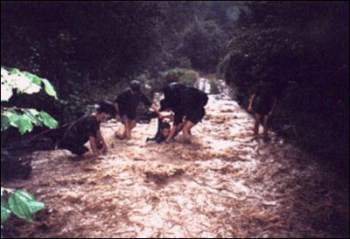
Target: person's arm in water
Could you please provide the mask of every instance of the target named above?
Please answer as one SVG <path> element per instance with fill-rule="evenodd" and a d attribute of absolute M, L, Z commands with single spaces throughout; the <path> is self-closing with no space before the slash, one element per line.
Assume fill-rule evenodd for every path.
<path fill-rule="evenodd" d="M 129 98 L 130 93 L 129 91 L 125 91 L 123 92 L 117 96 L 117 97 L 114 101 L 114 103 L 117 113 L 115 117 L 115 118 L 117 122 L 121 122 L 122 120 L 120 116 L 120 110 L 119 106 L 122 105 L 127 104 Z"/>
<path fill-rule="evenodd" d="M 176 132 L 178 127 L 180 126 L 178 125 L 173 125 L 171 129 L 168 138 L 167 136 L 166 142 L 170 142 L 170 141 L 174 136 Z"/>
<path fill-rule="evenodd" d="M 252 104 L 254 100 L 255 96 L 255 94 L 252 94 L 249 99 L 249 101 L 247 110 L 248 112 L 252 112 Z"/>
<path fill-rule="evenodd" d="M 106 154 L 108 149 L 104 139 L 102 135 L 100 130 L 99 129 L 96 133 L 97 138 L 98 142 L 102 144 L 102 148 L 98 150 L 104 154 L 105 152 Z"/>
<path fill-rule="evenodd" d="M 89 122 L 89 128 L 88 126 L 89 134 L 89 140 L 92 152 L 95 156 L 96 156 L 100 154 L 100 152 L 105 152 L 107 148 L 106 144 L 101 134 L 100 127 L 98 121 L 99 120 L 101 120 L 98 113 L 91 119 L 95 119 Z M 102 147 L 102 148 L 100 147 L 101 145 Z"/>
<path fill-rule="evenodd" d="M 97 156 L 99 153 L 97 145 L 97 141 L 96 137 L 92 136 L 90 136 L 89 139 L 90 144 L 92 152 L 94 156 Z"/>

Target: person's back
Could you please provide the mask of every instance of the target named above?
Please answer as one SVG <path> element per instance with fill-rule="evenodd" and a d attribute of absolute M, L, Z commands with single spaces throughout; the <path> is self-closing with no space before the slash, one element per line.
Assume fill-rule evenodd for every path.
<path fill-rule="evenodd" d="M 255 123 L 253 131 L 256 138 L 259 133 L 259 125 L 262 124 L 264 132 L 263 131 L 264 139 L 268 140 L 268 122 L 271 115 L 275 107 L 277 101 L 277 97 L 282 93 L 281 88 L 280 90 L 278 82 L 260 82 L 255 88 L 249 100 L 248 112 L 254 113 Z"/>
<path fill-rule="evenodd" d="M 96 113 L 89 115 L 84 116 L 73 122 L 61 128 L 59 131 L 62 135 L 60 137 L 58 142 L 56 142 L 57 147 L 63 149 L 67 149 L 73 153 L 78 155 L 82 155 L 89 150 L 83 145 L 89 141 L 92 150 L 94 154 L 102 153 L 107 151 L 107 147 L 105 142 L 101 134 L 100 129 L 100 123 L 108 120 L 116 115 L 116 110 L 113 104 L 109 102 L 104 101 L 99 103 Z"/>
<path fill-rule="evenodd" d="M 142 93 L 141 88 L 141 83 L 137 81 L 130 81 L 130 89 L 127 89 L 116 98 L 115 101 L 118 105 L 119 113 L 121 120 L 124 125 L 124 131 L 122 135 L 120 135 L 116 132 L 115 136 L 120 139 L 131 139 L 131 133 L 132 129 L 136 126 L 136 110 L 140 102 L 142 102 L 148 107 L 152 106 L 150 100 Z"/>
<path fill-rule="evenodd" d="M 193 87 L 189 87 L 179 84 L 170 85 L 163 90 L 165 97 L 161 102 L 161 106 L 160 111 L 167 110 L 171 109 L 174 113 L 174 123 L 168 138 L 167 141 L 169 142 L 176 134 L 176 132 L 182 131 L 185 138 L 189 140 L 191 133 L 190 131 L 192 127 L 201 121 L 205 115 L 205 111 L 204 106 L 208 103 L 208 98 L 207 94 Z"/>
<path fill-rule="evenodd" d="M 61 145 L 66 146 L 71 146 L 84 144 L 88 141 L 90 136 L 96 137 L 96 133 L 99 128 L 100 128 L 100 124 L 93 115 L 87 115 L 82 117 L 75 122 L 65 127 L 66 129 L 63 136 L 61 142 L 62 140 Z"/>
<path fill-rule="evenodd" d="M 183 89 L 182 89 L 180 94 L 181 102 L 182 107 L 189 108 L 196 108 L 203 107 L 207 104 L 208 100 L 208 97 L 206 93 L 196 88 L 192 87 L 187 87 Z"/>
<path fill-rule="evenodd" d="M 171 108 L 176 111 L 180 110 L 181 111 L 185 111 L 189 109 L 202 107 L 206 105 L 208 101 L 208 97 L 206 93 L 194 87 L 185 86 L 185 85 L 178 83 L 172 83 L 165 87 L 163 91 L 164 93 L 165 99 L 167 102 L 168 107 Z"/>
<path fill-rule="evenodd" d="M 264 115 L 268 114 L 271 110 L 275 100 L 276 100 L 277 95 L 276 88 L 272 83 L 263 83 L 265 84 L 260 84 L 255 88 L 254 93 L 255 97 L 252 105 L 253 109 L 254 112 L 260 114 Z"/>
<path fill-rule="evenodd" d="M 173 108 L 179 105 L 181 101 L 182 91 L 187 88 L 186 87 L 185 85 L 175 82 L 171 83 L 163 88 L 164 97 L 167 102 L 167 104 L 169 108 Z"/>
<path fill-rule="evenodd" d="M 125 112 L 130 113 L 131 119 L 134 119 L 138 105 L 142 102 L 147 106 L 151 106 L 151 103 L 144 94 L 140 91 L 136 92 L 131 89 L 126 89 L 125 91 L 118 95 L 117 99 L 115 101 L 118 105 L 119 109 L 122 114 L 125 110 Z"/>

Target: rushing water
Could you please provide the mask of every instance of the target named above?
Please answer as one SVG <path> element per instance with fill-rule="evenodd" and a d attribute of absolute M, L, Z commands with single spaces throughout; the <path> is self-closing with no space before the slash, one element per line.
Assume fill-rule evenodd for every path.
<path fill-rule="evenodd" d="M 80 161 L 72 161 L 69 153 L 64 151 L 38 152 L 34 153 L 33 174 L 30 180 L 11 182 L 6 186 L 23 187 L 34 193 L 38 199 L 44 202 L 47 208 L 44 212 L 39 213 L 34 224 L 16 224 L 14 235 L 34 237 L 305 237 L 342 236 L 343 227 L 348 221 L 348 207 L 333 175 L 322 171 L 311 157 L 278 138 L 275 134 L 271 133 L 272 141 L 267 143 L 252 139 L 253 119 L 237 103 L 222 95 L 211 95 L 206 109 L 207 113 L 203 121 L 193 129 L 194 139 L 192 144 L 183 144 L 180 137 L 176 143 L 164 144 L 145 143 L 145 139 L 153 135 L 156 129 L 155 120 L 148 124 L 140 124 L 135 128 L 133 139 L 129 141 L 120 141 L 113 138 L 114 130 L 121 130 L 121 123 L 110 122 L 103 125 L 102 131 L 107 139 L 110 148 L 109 153 L 100 160 L 94 160 L 88 157 Z M 200 86 L 207 90 L 205 82 Z"/>

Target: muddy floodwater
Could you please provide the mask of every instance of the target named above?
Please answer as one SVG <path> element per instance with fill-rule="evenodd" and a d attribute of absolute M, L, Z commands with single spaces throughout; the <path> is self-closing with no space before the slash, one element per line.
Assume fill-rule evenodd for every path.
<path fill-rule="evenodd" d="M 204 120 L 193 129 L 193 144 L 182 143 L 181 136 L 175 143 L 165 144 L 145 143 L 146 138 L 154 135 L 156 128 L 155 119 L 149 124 L 138 124 L 130 141 L 117 140 L 113 136 L 114 132 L 122 128 L 121 124 L 112 121 L 102 125 L 102 131 L 109 145 L 109 153 L 99 160 L 94 160 L 90 157 L 79 161 L 73 161 L 70 152 L 63 151 L 34 152 L 33 173 L 29 180 L 8 182 L 7 187 L 22 187 L 33 193 L 38 200 L 45 203 L 46 209 L 38 214 L 34 223 L 25 223 L 15 220 L 9 222 L 16 228 L 11 232 L 13 236 L 32 237 L 318 237 L 345 236 L 345 226 L 349 221 L 347 192 L 337 180 L 335 175 L 320 168 L 316 159 L 271 133 L 272 140 L 266 144 L 260 140 L 252 140 L 253 119 L 234 101 L 218 95 L 210 95 Z"/>

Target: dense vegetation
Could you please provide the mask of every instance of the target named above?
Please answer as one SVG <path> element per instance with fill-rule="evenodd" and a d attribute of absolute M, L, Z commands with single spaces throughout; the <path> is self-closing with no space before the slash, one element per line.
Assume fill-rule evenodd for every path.
<path fill-rule="evenodd" d="M 1 144 L 1 175 L 2 179 L 7 175 L 11 174 L 15 175 L 21 172 L 20 168 L 26 167 L 21 165 L 18 158 L 9 156 L 9 153 L 3 147 L 5 139 L 4 135 L 10 127 L 17 128 L 21 135 L 32 131 L 34 126 L 44 126 L 52 129 L 58 127 L 58 122 L 47 113 L 43 111 L 38 111 L 32 108 L 24 108 L 12 106 L 8 104 L 9 100 L 15 95 L 20 96 L 24 94 L 30 95 L 39 93 L 43 87 L 45 91 L 48 95 L 57 99 L 56 92 L 50 83 L 47 79 L 43 79 L 29 72 L 22 72 L 17 69 L 6 69 L 2 67 L 1 70 L 1 133 L 2 137 Z M 40 202 L 35 201 L 34 197 L 25 191 L 3 188 L 1 183 L 1 239 L 2 237 L 3 226 L 11 215 L 13 214 L 22 219 L 32 221 L 32 215 L 44 208 L 44 204 Z M 12 164 L 15 167 L 7 167 Z M 26 170 L 29 174 L 31 170 Z M 26 168 L 31 169 L 31 167 Z"/>
<path fill-rule="evenodd" d="M 230 43 L 229 51 L 220 67 L 227 81 L 237 87 L 237 95 L 240 102 L 245 105 L 252 86 L 259 81 L 271 81 L 279 85 L 282 98 L 275 116 L 274 125 L 281 129 L 285 125 L 291 125 L 289 136 L 294 136 L 300 144 L 315 152 L 319 153 L 327 159 L 328 163 L 335 165 L 336 159 L 344 159 L 348 166 L 348 113 L 349 103 L 348 99 L 349 79 L 349 45 L 348 16 L 349 6 L 347 2 L 256 2 L 248 4 L 252 14 L 240 18 L 235 34 Z"/>
<path fill-rule="evenodd" d="M 193 67 L 197 70 L 205 72 L 214 72 L 225 47 L 229 30 L 236 19 L 232 14 L 238 14 L 238 3 L 215 2 L 139 2 L 132 4 L 128 2 L 81 2 L 77 3 L 49 2 L 2 2 L 1 13 L 2 47 L 1 57 L 3 66 L 15 67 L 35 73 L 50 79 L 56 88 L 62 101 L 60 105 L 53 106 L 54 101 L 45 106 L 47 111 L 54 114 L 59 120 L 67 120 L 71 113 L 85 110 L 82 106 L 89 104 L 96 100 L 93 95 L 111 97 L 115 97 L 119 89 L 124 87 L 126 82 L 136 77 L 144 81 L 149 79 L 152 86 L 160 86 L 154 83 L 159 81 L 163 72 L 175 67 L 189 68 Z M 107 89 L 114 88 L 114 92 L 95 92 Z M 83 82 L 84 88 L 80 87 Z"/>

